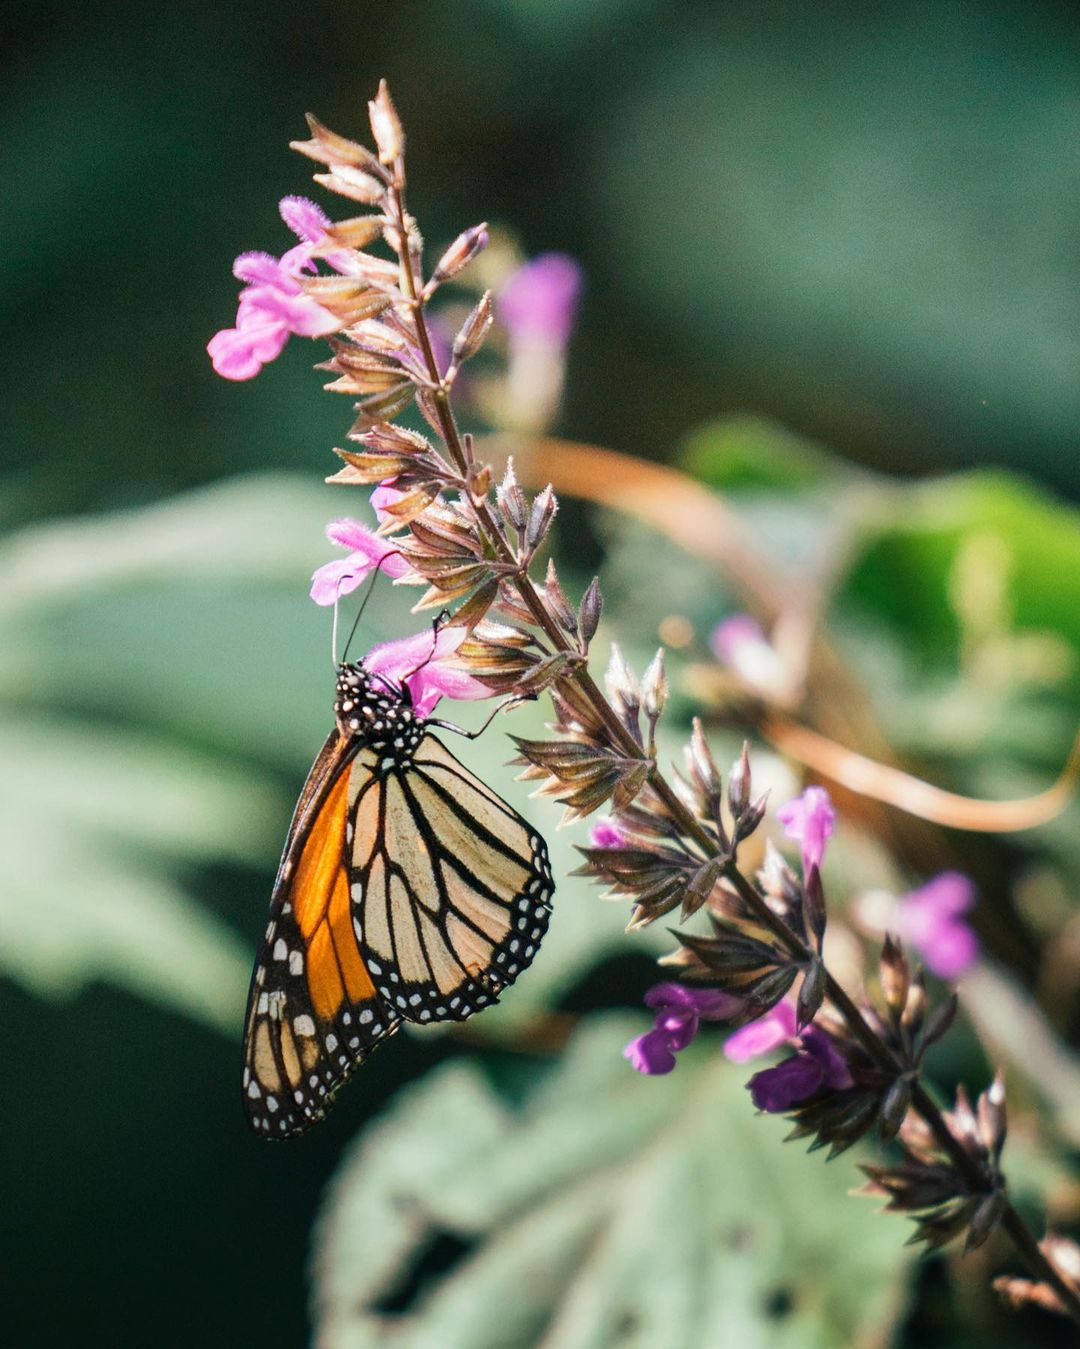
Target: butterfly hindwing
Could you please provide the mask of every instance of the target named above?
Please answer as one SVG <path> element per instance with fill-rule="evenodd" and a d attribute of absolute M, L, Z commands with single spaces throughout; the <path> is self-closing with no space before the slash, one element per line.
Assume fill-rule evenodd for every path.
<path fill-rule="evenodd" d="M 396 1029 L 400 1018 L 378 997 L 359 951 L 351 913 L 345 857 L 349 809 L 350 766 L 356 749 L 344 746 L 335 732 L 314 764 L 296 810 L 271 903 L 271 915 L 253 977 L 245 1026 L 244 1104 L 252 1127 L 265 1136 L 281 1138 L 300 1132 L 323 1115 L 334 1093 L 378 1041 Z"/>
<path fill-rule="evenodd" d="M 348 877 L 362 953 L 379 995 L 403 1018 L 420 1023 L 463 1019 L 496 1000 L 499 992 L 531 962 L 548 923 L 552 882 L 545 844 L 523 818 L 464 767 L 432 734 L 426 733 L 409 760 L 397 764 L 369 750 L 359 753 L 352 766 L 353 830 Z"/>

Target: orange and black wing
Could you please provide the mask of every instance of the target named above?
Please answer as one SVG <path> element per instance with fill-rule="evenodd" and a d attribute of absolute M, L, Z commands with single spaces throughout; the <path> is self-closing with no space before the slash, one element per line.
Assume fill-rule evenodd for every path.
<path fill-rule="evenodd" d="M 531 963 L 548 923 L 553 886 L 545 843 L 522 817 L 481 782 L 429 732 L 406 763 L 381 765 L 354 794 L 349 883 L 362 954 L 378 995 L 396 1015 L 419 1024 L 463 1019 L 497 999 L 499 991 Z M 352 770 L 354 779 L 362 772 L 366 757 L 375 765 L 375 751 L 364 750 Z"/>
<path fill-rule="evenodd" d="M 397 1029 L 400 1019 L 378 994 L 358 946 L 346 863 L 356 799 L 370 783 L 370 751 L 362 751 L 333 732 L 313 766 L 294 814 L 272 898 L 270 919 L 254 971 L 247 1012 L 244 1050 L 243 1099 L 250 1124 L 265 1137 L 282 1138 L 297 1134 L 322 1117 L 334 1093 L 377 1042 Z"/>

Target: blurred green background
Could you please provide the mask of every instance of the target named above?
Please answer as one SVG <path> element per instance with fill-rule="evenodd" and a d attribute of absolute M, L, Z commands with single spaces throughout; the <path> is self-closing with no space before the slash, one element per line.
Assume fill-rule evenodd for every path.
<path fill-rule="evenodd" d="M 1045 1318 L 999 1313 L 978 1265 L 953 1286 L 935 1264 L 910 1273 L 900 1224 L 843 1195 L 852 1178 L 778 1146 L 731 1079 L 702 1056 L 694 1122 L 678 1149 L 649 1142 L 686 1090 L 634 1079 L 618 1057 L 662 942 L 621 942 L 622 914 L 573 881 L 559 889 L 560 917 L 530 978 L 476 1027 L 481 1059 L 463 1041 L 405 1036 L 373 1058 L 326 1123 L 295 1147 L 265 1148 L 245 1134 L 237 1105 L 240 1005 L 290 804 L 329 718 L 329 621 L 304 598 L 327 518 L 358 506 L 323 484 L 348 408 L 320 394 L 310 346 L 297 342 L 254 383 L 231 386 L 213 376 L 203 346 L 233 315 L 232 256 L 285 244 L 276 199 L 309 189 L 308 165 L 286 149 L 308 108 L 337 130 L 363 132 L 363 102 L 385 74 L 410 132 L 411 204 L 433 245 L 485 217 L 514 232 L 528 253 L 561 248 L 580 259 L 588 279 L 559 431 L 686 467 L 732 495 L 766 553 L 786 564 L 840 552 L 847 561 L 834 626 L 895 748 L 954 788 L 1007 797 L 1046 785 L 1062 762 L 1080 710 L 1080 526 L 1072 509 L 1002 475 L 920 487 L 907 479 L 982 466 L 1018 470 L 1065 503 L 1080 497 L 1080 16 L 1066 3 L 667 3 L 662 0 L 428 0 L 396 4 L 27 3 L 5 10 L 0 254 L 4 284 L 0 576 L 0 1011 L 5 1019 L 0 1166 L 8 1344 L 303 1345 L 317 1325 L 322 1349 L 384 1343 L 355 1305 L 394 1315 L 423 1304 L 423 1282 L 505 1228 L 506 1265 L 471 1267 L 405 1344 L 517 1345 L 645 1345 L 1051 1344 L 1068 1338 Z M 1064 1056 L 1051 1128 L 1022 1153 L 1034 1188 L 1072 1194 L 1076 1064 L 1063 1046 L 1078 1030 L 1075 944 L 1076 812 L 1044 831 L 981 849 L 984 940 L 1010 979 L 1040 995 Z M 646 659 L 672 592 L 702 638 L 740 597 L 627 523 L 571 505 L 560 550 L 570 580 L 602 566 L 610 599 L 606 632 Z M 593 1012 L 558 1065 L 514 1039 L 535 1016 Z M 964 548 L 999 541 L 990 618 L 959 594 Z M 589 1189 L 609 1160 L 648 1155 L 614 1218 Z M 327 1210 L 322 1193 L 361 1125 L 416 1079 L 390 1133 L 359 1136 Z M 500 732 L 462 755 L 519 804 Z M 602 1220 L 609 1239 L 583 1288 L 550 1255 L 583 1250 Z M 704 1229 L 681 1158 L 727 1203 L 722 1233 Z M 395 1177 L 433 1216 L 419 1233 L 394 1229 Z M 986 1074 L 971 1037 L 940 1068 L 943 1079 Z M 837 891 L 857 885 L 866 849 L 856 836 L 837 864 Z M 365 639 L 402 629 L 392 596 L 378 597 Z M 612 1291 L 657 1285 L 633 1315 L 615 1315 Z M 640 1229 L 657 1232 L 645 1264 L 623 1229 Z M 563 876 L 581 829 L 553 840 Z M 386 1150 L 427 1119 L 404 1163 Z M 514 1136 L 505 1102 L 520 1102 L 526 1134 Z M 586 1177 L 560 1208 L 547 1190 Z M 519 1179 L 526 1150 L 551 1168 Z M 1046 1083 L 1021 1088 L 1022 1101 L 1046 1103 Z M 528 1286 L 521 1322 L 500 1320 Z M 556 814 L 531 803 L 550 835 Z"/>

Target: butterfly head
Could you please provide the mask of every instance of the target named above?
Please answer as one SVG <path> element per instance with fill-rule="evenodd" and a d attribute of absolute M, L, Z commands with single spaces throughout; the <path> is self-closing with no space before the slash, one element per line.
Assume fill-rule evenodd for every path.
<path fill-rule="evenodd" d="M 374 675 L 359 663 L 343 663 L 338 668 L 334 706 L 334 712 L 340 732 L 347 737 L 359 736 L 374 748 L 389 747 L 399 754 L 408 755 L 418 745 L 423 733 L 422 724 L 415 713 L 407 686 L 392 684 L 379 675 Z"/>

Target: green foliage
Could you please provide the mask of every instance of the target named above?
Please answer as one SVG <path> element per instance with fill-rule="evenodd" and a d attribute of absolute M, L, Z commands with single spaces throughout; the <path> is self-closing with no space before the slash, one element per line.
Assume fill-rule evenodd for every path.
<path fill-rule="evenodd" d="M 845 1194 L 850 1158 L 829 1168 L 796 1146 L 780 1147 L 784 1122 L 754 1115 L 742 1085 L 747 1072 L 718 1058 L 716 1041 L 684 1056 L 672 1077 L 649 1081 L 633 1073 L 619 1054 L 623 1043 L 640 1027 L 619 1017 L 601 1017 L 583 1026 L 520 1110 L 506 1107 L 474 1066 L 452 1063 L 407 1093 L 344 1159 L 316 1234 L 316 1332 L 324 1349 L 374 1349 L 392 1339 L 404 1349 L 512 1349 L 542 1343 L 554 1349 L 605 1349 L 617 1343 L 641 1349 L 678 1349 L 725 1344 L 794 1349 L 845 1349 L 880 1337 L 903 1305 L 908 1260 L 899 1228 Z M 446 1273 L 421 1283 L 404 1311 L 381 1311 L 385 1299 L 415 1283 L 418 1265 L 435 1237 L 449 1235 L 468 1245 L 465 1255 Z"/>

